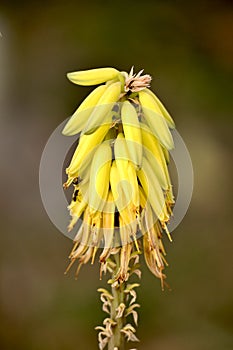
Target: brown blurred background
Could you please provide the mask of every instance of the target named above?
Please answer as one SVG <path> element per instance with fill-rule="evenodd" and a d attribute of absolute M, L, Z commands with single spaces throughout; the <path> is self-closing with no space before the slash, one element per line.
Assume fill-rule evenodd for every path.
<path fill-rule="evenodd" d="M 193 199 L 187 215 L 180 226 L 173 233 L 174 243 L 165 242 L 170 265 L 166 272 L 173 292 L 161 292 L 159 281 L 152 276 L 144 265 L 139 298 L 141 305 L 138 349 L 181 350 L 233 350 L 233 327 L 232 233 L 232 171 L 231 164 L 233 92 L 233 10 L 232 1 L 136 1 L 130 2 L 92 1 L 49 1 L 45 3 L 37 1 L 1 1 L 0 8 L 0 113 L 1 190 L 0 307 L 0 349 L 5 350 L 40 350 L 97 349 L 96 332 L 93 328 L 104 320 L 96 288 L 106 284 L 98 278 L 98 264 L 85 266 L 81 271 L 78 281 L 73 280 L 73 271 L 65 278 L 63 272 L 68 262 L 67 256 L 72 242 L 58 231 L 49 220 L 41 202 L 38 183 L 38 171 L 41 154 L 48 138 L 57 125 L 71 114 L 90 89 L 73 85 L 65 78 L 68 71 L 108 66 L 128 71 L 133 64 L 137 72 L 142 68 L 153 76 L 152 88 L 164 102 L 176 121 L 177 128 L 185 141 L 192 157 L 195 179 Z"/>

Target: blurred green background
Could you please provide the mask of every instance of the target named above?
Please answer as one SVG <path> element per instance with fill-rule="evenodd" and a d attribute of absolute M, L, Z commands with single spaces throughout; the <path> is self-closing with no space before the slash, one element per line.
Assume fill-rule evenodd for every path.
<path fill-rule="evenodd" d="M 128 71 L 133 64 L 137 72 L 142 68 L 153 76 L 152 88 L 163 101 L 175 119 L 178 131 L 184 139 L 192 157 L 195 179 L 193 198 L 188 213 L 179 227 L 173 233 L 174 243 L 165 242 L 170 265 L 166 272 L 173 291 L 161 292 L 159 281 L 150 274 L 144 264 L 139 299 L 141 305 L 138 335 L 141 339 L 137 349 L 182 350 L 233 350 L 233 334 L 232 223 L 232 167 L 233 55 L 233 10 L 232 1 L 136 1 L 129 2 L 93 1 L 29 1 L 1 1 L 0 8 L 0 113 L 1 190 L 0 301 L 0 349 L 5 350 L 38 350 L 97 349 L 95 325 L 101 324 L 103 317 L 97 288 L 106 284 L 99 280 L 98 264 L 82 268 L 78 281 L 73 280 L 73 271 L 65 278 L 63 272 L 68 262 L 67 258 L 72 242 L 58 231 L 49 220 L 41 202 L 38 183 L 38 171 L 41 154 L 48 138 L 57 125 L 71 114 L 90 89 L 73 85 L 66 78 L 66 73 L 70 71 L 106 66 L 111 66 Z"/>

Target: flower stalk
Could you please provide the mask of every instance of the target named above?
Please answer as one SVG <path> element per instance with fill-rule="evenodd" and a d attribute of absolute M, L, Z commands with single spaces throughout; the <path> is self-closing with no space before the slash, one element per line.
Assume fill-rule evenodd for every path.
<path fill-rule="evenodd" d="M 112 278 L 107 283 L 111 285 L 111 291 L 101 288 L 97 290 L 101 293 L 100 297 L 103 304 L 102 308 L 109 316 L 103 322 L 103 326 L 97 326 L 96 329 L 100 331 L 98 336 L 99 344 L 99 349 L 102 350 L 108 344 L 108 350 L 124 350 L 126 341 L 138 342 L 139 341 L 135 334 L 138 321 L 138 315 L 136 309 L 141 306 L 136 301 L 137 296 L 135 288 L 140 286 L 138 283 L 129 284 L 128 280 L 134 273 L 140 278 L 141 275 L 138 262 L 139 256 L 139 252 L 133 252 L 130 258 L 131 262 L 128 271 L 128 277 L 127 281 L 121 281 L 117 279 L 118 274 L 120 267 L 120 250 L 113 251 L 113 257 L 108 257 L 106 269 L 111 275 Z M 130 324 L 128 318 L 131 317 L 134 325 Z"/>
<path fill-rule="evenodd" d="M 112 300 L 110 315 L 111 319 L 115 320 L 116 324 L 113 328 L 113 332 L 112 336 L 109 341 L 108 346 L 108 350 L 110 350 L 116 348 L 120 350 L 124 350 L 125 348 L 125 341 L 124 336 L 121 332 L 125 324 L 125 318 L 123 314 L 125 307 L 125 297 L 124 293 L 125 287 L 125 282 L 124 282 L 119 285 L 115 286 L 111 286 L 113 301 Z"/>

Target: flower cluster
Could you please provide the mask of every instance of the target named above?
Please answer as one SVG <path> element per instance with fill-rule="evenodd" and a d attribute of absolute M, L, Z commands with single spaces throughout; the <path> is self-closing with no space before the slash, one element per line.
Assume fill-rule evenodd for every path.
<path fill-rule="evenodd" d="M 134 246 L 139 251 L 137 240 L 138 232 L 142 233 L 145 259 L 151 271 L 163 281 L 164 277 L 163 271 L 166 261 L 164 257 L 165 253 L 161 238 L 164 230 L 170 236 L 166 225 L 172 212 L 171 208 L 174 202 L 167 164 L 169 159 L 168 152 L 173 146 L 173 142 L 169 127 L 174 128 L 174 122 L 158 98 L 148 89 L 151 79 L 149 75 L 143 75 L 141 70 L 136 76 L 132 69 L 129 75 L 125 72 L 120 72 L 113 68 L 103 68 L 72 73 L 67 76 L 72 82 L 82 85 L 91 85 L 100 84 L 83 102 L 68 122 L 63 131 L 64 135 L 73 135 L 81 132 L 79 143 L 67 171 L 68 179 L 64 186 L 68 187 L 72 182 L 74 187 L 74 194 L 69 208 L 72 219 L 69 226 L 70 231 L 82 215 L 82 223 L 74 240 L 75 244 L 70 256 L 71 264 L 78 258 L 80 266 L 90 260 L 94 261 L 95 255 L 99 247 L 104 247 L 100 260 L 101 264 L 105 263 L 112 250 L 117 246 L 121 246 L 122 261 L 116 279 L 120 281 L 127 281 L 128 260 Z"/>
<path fill-rule="evenodd" d="M 77 233 L 74 239 L 74 246 L 70 254 L 70 263 L 66 271 L 78 260 L 77 275 L 81 266 L 89 261 L 94 262 L 98 248 L 103 248 L 99 256 L 100 266 L 100 276 L 109 269 L 112 262 L 112 257 L 118 254 L 119 260 L 115 267 L 111 281 L 112 288 L 119 289 L 121 285 L 126 283 L 132 271 L 130 264 L 133 255 L 143 252 L 147 265 L 154 275 L 160 279 L 163 289 L 165 276 L 163 270 L 167 264 L 162 239 L 164 232 L 171 239 L 167 226 L 171 216 L 174 200 L 170 178 L 167 166 L 169 162 L 169 152 L 174 146 L 170 129 L 175 127 L 173 120 L 159 99 L 149 88 L 151 80 L 150 75 L 143 75 L 143 70 L 135 75 L 132 68 L 129 74 L 112 68 L 101 68 L 84 71 L 68 73 L 68 78 L 74 83 L 81 85 L 98 85 L 86 98 L 72 116 L 63 130 L 63 134 L 68 136 L 79 134 L 79 142 L 66 172 L 68 177 L 64 187 L 68 187 L 72 184 L 74 188 L 72 199 L 69 208 L 71 219 L 68 229 L 72 230 L 77 225 Z M 101 289 L 105 312 L 109 310 L 110 316 L 100 330 L 99 336 L 100 350 L 110 341 L 119 319 L 132 312 L 136 324 L 137 320 L 136 312 L 133 305 L 127 307 L 124 302 L 115 305 L 113 315 L 111 310 L 112 295 Z M 124 324 L 119 331 L 131 340 L 136 340 L 133 326 L 129 324 Z M 131 290 L 126 285 L 126 290 Z"/>

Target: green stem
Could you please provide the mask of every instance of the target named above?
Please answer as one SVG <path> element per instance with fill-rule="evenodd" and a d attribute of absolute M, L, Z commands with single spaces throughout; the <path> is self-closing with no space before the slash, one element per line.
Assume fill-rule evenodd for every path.
<path fill-rule="evenodd" d="M 125 282 L 121 283 L 121 284 L 114 287 L 112 285 L 112 295 L 114 299 L 113 300 L 111 306 L 111 311 L 110 318 L 116 322 L 116 324 L 113 328 L 113 335 L 110 340 L 108 344 L 108 350 L 114 350 L 115 347 L 119 350 L 124 350 L 125 348 L 125 338 L 123 333 L 121 333 L 121 328 L 122 330 L 125 324 L 125 318 L 124 316 L 116 318 L 117 314 L 117 309 L 121 303 L 125 303 L 125 295 L 124 291 L 126 286 Z M 112 279 L 115 276 L 119 268 L 120 261 L 120 257 L 119 253 L 115 255 L 116 267 L 112 274 Z"/>
<path fill-rule="evenodd" d="M 126 341 L 136 342 L 140 340 L 135 336 L 138 316 L 136 309 L 141 305 L 135 303 L 137 295 L 134 289 L 140 285 L 137 283 L 128 284 L 128 277 L 135 273 L 136 273 L 140 279 L 140 272 L 138 264 L 138 252 L 133 252 L 127 262 L 129 276 L 125 276 L 125 272 L 122 266 L 120 266 L 120 262 L 122 259 L 122 251 L 121 250 L 117 253 L 113 253 L 111 258 L 108 261 L 108 271 L 111 272 L 112 278 L 107 281 L 111 286 L 111 292 L 100 287 L 97 291 L 101 292 L 101 299 L 103 303 L 103 310 L 109 315 L 103 322 L 103 326 L 95 327 L 100 331 L 98 335 L 99 344 L 99 348 L 102 349 L 108 344 L 108 350 L 125 350 Z M 134 326 L 127 321 L 127 317 L 131 315 L 133 319 Z M 114 256 L 115 262 L 112 261 Z M 131 259 L 131 265 L 129 262 Z M 126 278 L 127 282 L 124 281 Z"/>

